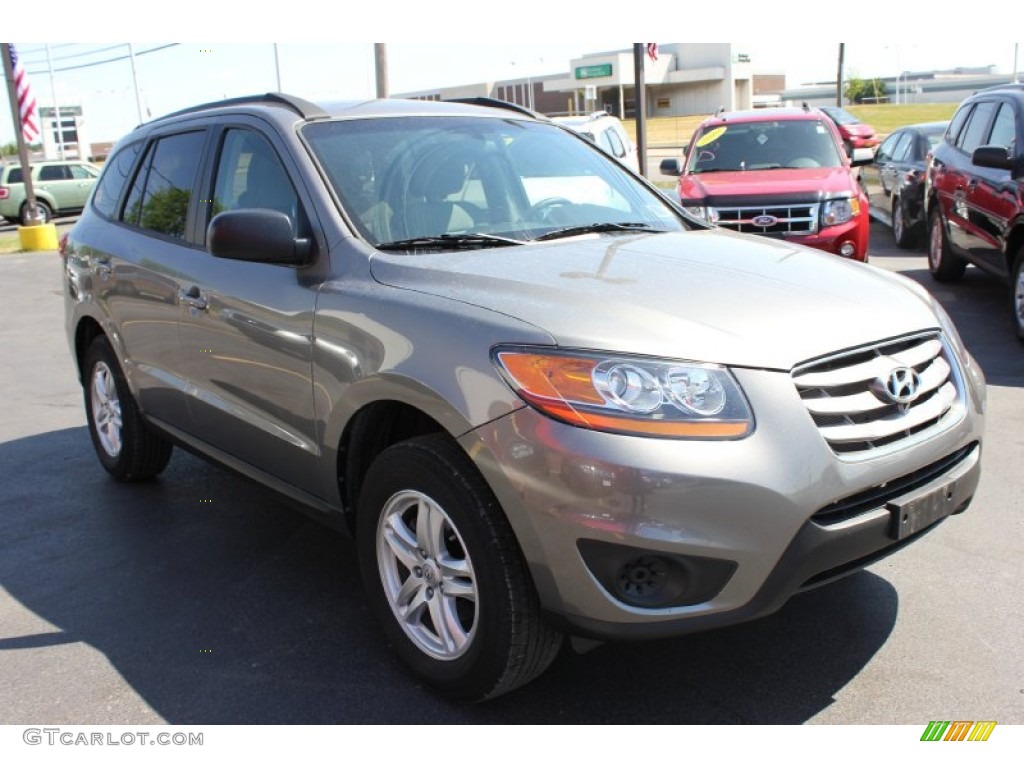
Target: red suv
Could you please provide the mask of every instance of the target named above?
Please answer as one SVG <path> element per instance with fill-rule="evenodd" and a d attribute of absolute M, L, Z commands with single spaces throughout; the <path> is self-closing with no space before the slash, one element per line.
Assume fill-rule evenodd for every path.
<path fill-rule="evenodd" d="M 679 176 L 678 191 L 681 204 L 692 214 L 728 229 L 786 239 L 860 261 L 867 261 L 869 230 L 868 202 L 852 167 L 867 164 L 869 159 L 852 160 L 844 153 L 843 142 L 833 122 L 817 109 L 784 108 L 721 113 L 700 123 L 689 145 L 683 165 L 676 158 L 663 161 L 660 167 L 662 174 Z"/>
<path fill-rule="evenodd" d="M 1024 342 L 1024 84 L 1009 84 L 977 92 L 964 101 L 957 110 L 942 140 L 932 151 L 926 182 L 925 202 L 929 227 L 929 270 L 936 280 L 946 282 L 960 279 L 970 263 L 1009 283 L 1010 308 L 1018 337 Z"/>

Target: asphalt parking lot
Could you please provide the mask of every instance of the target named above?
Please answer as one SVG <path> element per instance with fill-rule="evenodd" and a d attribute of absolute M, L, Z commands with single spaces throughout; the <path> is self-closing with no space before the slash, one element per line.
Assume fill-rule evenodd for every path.
<path fill-rule="evenodd" d="M 257 486 L 179 450 L 159 481 L 131 487 L 112 482 L 95 460 L 64 335 L 59 258 L 52 252 L 0 256 L 3 419 L 0 425 L 0 712 L 2 724 L 466 723 L 915 724 L 958 719 L 1024 724 L 1024 611 L 1019 589 L 1024 580 L 1024 486 L 1019 479 L 1024 419 L 1024 348 L 1012 334 L 1006 287 L 973 268 L 955 289 L 935 285 L 927 273 L 924 254 L 897 251 L 887 230 L 873 226 L 872 263 L 919 280 L 940 298 L 989 377 L 989 415 L 981 489 L 967 514 L 949 520 L 913 546 L 847 580 L 798 596 L 773 616 L 739 627 L 642 645 L 604 645 L 582 655 L 566 649 L 547 674 L 526 688 L 483 706 L 441 701 L 403 675 L 366 609 L 351 542 L 276 501 Z"/>

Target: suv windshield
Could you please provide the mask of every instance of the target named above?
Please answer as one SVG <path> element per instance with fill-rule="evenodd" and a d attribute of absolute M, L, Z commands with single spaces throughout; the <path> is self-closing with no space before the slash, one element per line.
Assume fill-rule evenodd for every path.
<path fill-rule="evenodd" d="M 721 124 L 705 127 L 696 140 L 688 158 L 687 173 L 703 173 L 719 171 L 745 171 L 790 168 L 840 167 L 844 163 L 828 128 L 821 120 L 781 120 Z"/>
<path fill-rule="evenodd" d="M 657 193 L 643 186 L 593 146 L 553 125 L 519 120 L 466 117 L 405 117 L 315 122 L 306 126 L 303 133 L 351 220 L 372 244 L 383 247 L 465 244 L 515 242 L 594 231 L 681 230 L 684 222 Z"/>

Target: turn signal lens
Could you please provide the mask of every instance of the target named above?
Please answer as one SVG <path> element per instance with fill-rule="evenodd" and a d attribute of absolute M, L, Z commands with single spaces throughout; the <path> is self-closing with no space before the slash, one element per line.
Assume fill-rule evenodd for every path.
<path fill-rule="evenodd" d="M 661 437 L 718 439 L 743 438 L 753 430 L 753 415 L 738 385 L 729 371 L 721 366 L 656 359 L 519 348 L 499 348 L 493 353 L 496 366 L 510 386 L 524 401 L 549 416 L 577 426 L 595 430 Z"/>

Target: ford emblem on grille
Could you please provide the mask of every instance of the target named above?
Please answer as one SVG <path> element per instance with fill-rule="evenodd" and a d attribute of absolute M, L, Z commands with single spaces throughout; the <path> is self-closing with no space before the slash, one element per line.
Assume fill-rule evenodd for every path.
<path fill-rule="evenodd" d="M 762 214 L 754 217 L 751 221 L 752 224 L 759 227 L 769 227 L 778 223 L 778 218 L 774 216 L 766 214 Z"/>
<path fill-rule="evenodd" d="M 885 395 L 891 402 L 901 405 L 907 405 L 916 398 L 921 384 L 920 375 L 911 367 L 898 367 L 891 370 L 883 383 L 883 390 Z"/>

